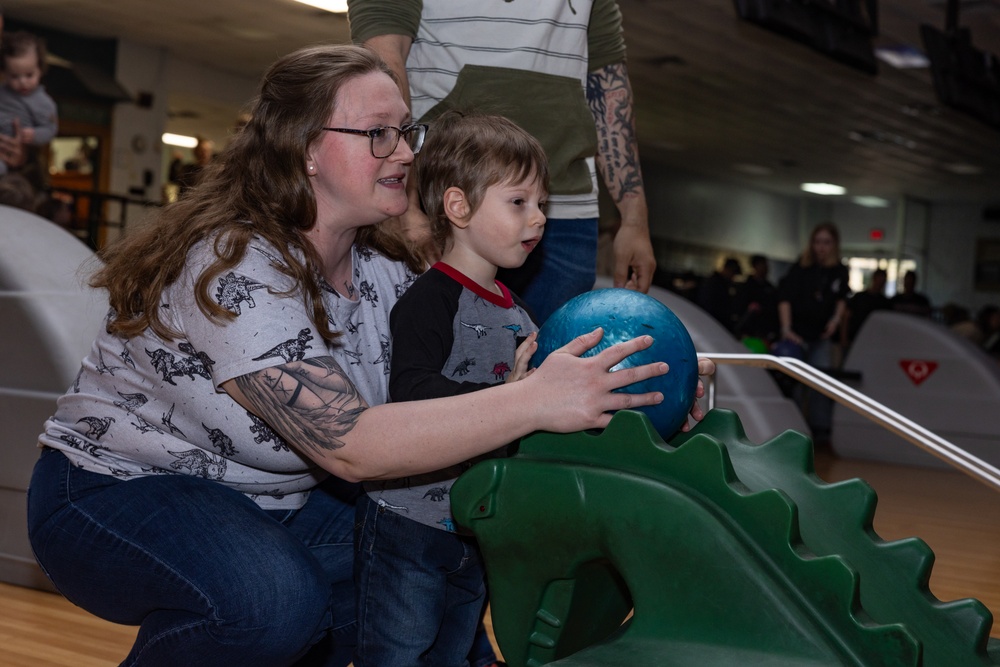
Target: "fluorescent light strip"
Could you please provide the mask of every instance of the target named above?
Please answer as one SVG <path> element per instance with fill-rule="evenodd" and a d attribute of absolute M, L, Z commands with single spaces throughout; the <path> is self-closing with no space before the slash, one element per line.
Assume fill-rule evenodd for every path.
<path fill-rule="evenodd" d="M 347 0 L 296 0 L 297 2 L 336 14 L 346 14 L 348 10 L 347 5 Z"/>
<path fill-rule="evenodd" d="M 855 196 L 850 200 L 854 203 L 858 205 L 870 208 L 885 208 L 890 206 L 891 202 L 883 198 L 872 196 Z"/>
<path fill-rule="evenodd" d="M 193 137 L 169 133 L 162 133 L 161 140 L 164 144 L 187 148 L 193 148 L 197 146 L 198 142 L 197 138 Z"/>
<path fill-rule="evenodd" d="M 802 183 L 799 188 L 806 192 L 822 195 L 842 195 L 846 193 L 846 188 L 837 185 L 826 183 Z"/>

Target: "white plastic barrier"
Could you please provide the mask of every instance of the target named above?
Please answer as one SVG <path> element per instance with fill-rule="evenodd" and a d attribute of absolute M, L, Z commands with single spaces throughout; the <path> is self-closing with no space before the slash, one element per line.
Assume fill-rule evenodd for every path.
<path fill-rule="evenodd" d="M 739 366 L 719 366 L 717 370 L 715 406 L 732 410 L 738 414 L 750 441 L 762 443 L 789 429 L 809 434 L 809 430 L 796 404 L 782 394 L 772 376 L 765 369 Z M 718 321 L 697 305 L 677 294 L 653 285 L 648 293 L 672 310 L 686 327 L 699 354 L 716 353 L 747 353 L 747 348 L 734 338 Z M 610 277 L 599 276 L 594 289 L 609 288 L 614 285 Z"/>
<path fill-rule="evenodd" d="M 38 458 L 37 437 L 46 418 L 54 412 L 56 400 L 73 382 L 108 308 L 104 294 L 86 287 L 86 271 L 93 268 L 94 253 L 77 238 L 47 220 L 18 209 L 0 206 L 0 350 L 0 422 L 3 426 L 3 439 L 0 443 L 0 580 L 19 585 L 52 589 L 32 556 L 26 532 L 26 491 L 34 463 Z"/>
<path fill-rule="evenodd" d="M 1000 467 L 1000 365 L 972 343 L 929 319 L 887 311 L 878 311 L 868 317 L 845 360 L 845 368 L 861 372 L 859 391 L 991 465 Z M 836 405 L 833 419 L 832 446 L 836 454 L 845 458 L 864 459 L 923 466 L 946 467 L 945 463 L 850 409 Z"/>

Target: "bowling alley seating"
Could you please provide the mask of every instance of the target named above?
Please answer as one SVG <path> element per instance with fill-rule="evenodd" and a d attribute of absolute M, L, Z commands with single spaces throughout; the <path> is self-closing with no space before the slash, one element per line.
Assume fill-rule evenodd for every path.
<path fill-rule="evenodd" d="M 758 442 L 767 440 L 789 429 L 809 434 L 809 430 L 796 404 L 783 395 L 771 375 L 764 369 L 744 366 L 720 365 L 716 372 L 716 407 L 730 409 L 739 414 L 748 437 Z M 718 321 L 697 305 L 677 294 L 653 285 L 648 293 L 672 310 L 686 327 L 700 356 L 710 353 L 745 354 L 750 351 L 733 337 Z M 613 287 L 613 281 L 608 277 L 599 275 L 594 289 Z M 703 398 L 702 405 L 708 407 Z"/>
<path fill-rule="evenodd" d="M 845 360 L 845 367 L 859 372 L 861 379 L 854 388 L 906 418 L 995 467 L 1000 467 L 1000 365 L 971 342 L 930 319 L 888 311 L 879 311 L 868 316 Z M 839 457 L 945 468 L 948 464 L 849 408 L 835 405 L 832 430 L 832 448 Z"/>
<path fill-rule="evenodd" d="M 34 559 L 28 543 L 25 514 L 27 485 L 38 453 L 36 442 L 45 420 L 54 413 L 57 398 L 71 386 L 108 307 L 104 294 L 86 287 L 85 263 L 94 258 L 93 252 L 74 236 L 51 222 L 25 211 L 0 205 L 0 331 L 0 422 L 3 426 L 3 439 L 0 445 L 0 581 L 44 589 L 52 589 Z"/>

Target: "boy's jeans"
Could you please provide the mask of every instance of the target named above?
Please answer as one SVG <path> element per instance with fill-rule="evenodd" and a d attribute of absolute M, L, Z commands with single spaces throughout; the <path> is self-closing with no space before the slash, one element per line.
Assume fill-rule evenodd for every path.
<path fill-rule="evenodd" d="M 356 543 L 358 550 L 355 559 L 359 631 L 358 646 L 354 661 L 356 667 L 465 667 L 480 618 L 485 596 L 484 568 L 474 539 L 421 524 L 383 507 L 364 495 L 358 502 Z"/>

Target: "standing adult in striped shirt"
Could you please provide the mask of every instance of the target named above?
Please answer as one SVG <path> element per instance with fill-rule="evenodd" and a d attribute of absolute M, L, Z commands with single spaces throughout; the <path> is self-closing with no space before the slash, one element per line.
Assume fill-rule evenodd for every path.
<path fill-rule="evenodd" d="M 526 301 L 540 324 L 565 301 L 592 288 L 595 279 L 598 232 L 597 172 L 604 180 L 622 219 L 614 240 L 614 284 L 647 292 L 655 269 L 643 183 L 639 162 L 620 11 L 615 0 L 528 1 L 472 3 L 443 0 L 349 0 L 349 16 L 353 40 L 377 51 L 395 72 L 414 118 L 426 123 L 450 108 L 506 115 L 537 137 L 547 151 L 552 175 L 546 234 L 537 261 L 522 268 L 522 275 L 502 277 Z M 427 226 L 413 195 L 409 212 L 400 219 L 413 238 L 420 238 Z"/>

